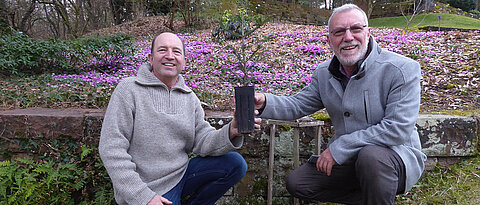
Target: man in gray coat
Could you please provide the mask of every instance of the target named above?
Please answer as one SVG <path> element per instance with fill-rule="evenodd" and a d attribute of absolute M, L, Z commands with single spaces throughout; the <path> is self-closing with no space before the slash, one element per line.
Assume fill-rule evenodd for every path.
<path fill-rule="evenodd" d="M 293 120 L 326 108 L 335 129 L 335 134 L 329 142 L 327 149 L 322 152 L 320 156 L 301 166 L 290 174 L 287 181 L 287 190 L 296 197 L 321 201 L 350 204 L 393 204 L 396 194 L 407 193 L 419 179 L 424 169 L 425 156 L 421 151 L 421 144 L 415 126 L 420 106 L 420 85 L 421 71 L 418 63 L 406 57 L 381 49 L 370 34 L 367 16 L 360 8 L 352 4 L 347 4 L 334 10 L 328 22 L 328 42 L 335 55 L 332 59 L 320 64 L 313 74 L 311 83 L 297 94 L 289 97 L 256 93 L 255 100 L 256 108 L 262 111 L 260 117 L 287 120 Z"/>

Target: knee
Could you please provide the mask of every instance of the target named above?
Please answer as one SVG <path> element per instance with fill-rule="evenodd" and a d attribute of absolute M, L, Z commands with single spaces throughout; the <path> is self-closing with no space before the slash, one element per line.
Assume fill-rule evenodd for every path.
<path fill-rule="evenodd" d="M 226 159 L 226 163 L 227 161 L 228 163 L 236 173 L 242 177 L 245 175 L 248 168 L 248 166 L 245 160 L 242 156 L 242 155 L 236 152 L 230 152 L 225 155 Z"/>
<path fill-rule="evenodd" d="M 295 169 L 288 175 L 286 183 L 286 188 L 289 193 L 293 196 L 298 197 L 298 193 L 300 192 L 298 184 L 299 182 L 299 173 L 298 169 Z"/>
<path fill-rule="evenodd" d="M 358 154 L 357 159 L 357 163 L 356 161 L 355 167 L 358 173 L 358 171 L 363 172 L 361 171 L 370 172 L 375 171 L 374 167 L 377 167 L 379 162 L 381 153 L 379 151 L 377 146 L 367 146 L 363 148 L 362 148 Z"/>
<path fill-rule="evenodd" d="M 376 146 L 366 146 L 360 150 L 356 163 L 356 167 L 357 175 L 361 175 L 365 177 L 368 176 L 376 177 L 384 171 L 387 170 L 391 171 L 392 167 L 389 165 L 388 158 L 388 153 L 384 150 L 387 149 L 382 147 Z"/>
<path fill-rule="evenodd" d="M 297 181 L 294 176 L 291 175 L 293 174 L 290 174 L 287 179 L 286 186 L 287 191 L 292 195 L 293 195 L 294 197 L 297 192 Z"/>

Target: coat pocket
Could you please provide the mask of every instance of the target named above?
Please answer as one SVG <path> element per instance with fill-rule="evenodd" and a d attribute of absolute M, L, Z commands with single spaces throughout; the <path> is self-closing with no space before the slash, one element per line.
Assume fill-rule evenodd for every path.
<path fill-rule="evenodd" d="M 366 121 L 368 124 L 372 124 L 371 120 L 372 118 L 371 114 L 371 110 L 369 96 L 369 92 L 370 91 L 366 90 L 364 92 L 364 109 Z"/>

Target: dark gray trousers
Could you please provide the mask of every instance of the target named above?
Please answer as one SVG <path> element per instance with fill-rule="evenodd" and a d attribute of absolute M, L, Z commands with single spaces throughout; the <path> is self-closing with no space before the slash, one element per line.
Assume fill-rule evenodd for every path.
<path fill-rule="evenodd" d="M 312 163 L 306 163 L 295 170 L 288 176 L 287 185 L 287 190 L 295 197 L 326 202 L 330 202 L 348 204 L 394 204 L 395 194 L 402 194 L 405 190 L 405 166 L 399 155 L 392 150 L 388 148 L 377 146 L 366 146 L 359 152 L 355 161 L 349 164 L 339 165 L 334 165 L 330 176 L 316 170 L 316 165 Z"/>

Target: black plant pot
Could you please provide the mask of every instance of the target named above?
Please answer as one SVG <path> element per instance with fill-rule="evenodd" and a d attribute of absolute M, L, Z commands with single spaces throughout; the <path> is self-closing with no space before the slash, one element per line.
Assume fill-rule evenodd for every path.
<path fill-rule="evenodd" d="M 254 86 L 245 86 L 241 87 L 235 87 L 235 95 L 236 113 L 236 117 L 238 124 L 238 131 L 243 134 L 250 133 L 254 133 L 254 108 L 255 110 L 254 103 Z"/>

